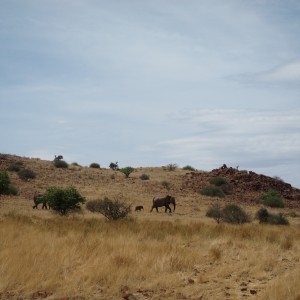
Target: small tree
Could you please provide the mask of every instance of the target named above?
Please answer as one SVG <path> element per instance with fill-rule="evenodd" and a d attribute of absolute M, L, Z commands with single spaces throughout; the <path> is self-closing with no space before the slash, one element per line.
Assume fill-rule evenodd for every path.
<path fill-rule="evenodd" d="M 282 198 L 276 190 L 272 190 L 272 189 L 266 193 L 261 196 L 261 203 L 266 206 L 272 207 L 283 208 L 284 206 L 284 202 Z"/>
<path fill-rule="evenodd" d="M 113 163 L 112 161 L 109 166 L 109 168 L 111 168 L 113 170 L 118 170 L 119 169 L 118 164 L 118 162 Z"/>
<path fill-rule="evenodd" d="M 133 168 L 129 166 L 127 167 L 125 167 L 118 170 L 124 174 L 127 179 L 131 173 L 134 172 L 134 168 Z"/>
<path fill-rule="evenodd" d="M 84 204 L 85 202 L 85 198 L 79 194 L 79 193 L 75 188 L 71 187 L 64 189 L 55 187 L 51 187 L 46 190 L 46 192 L 44 196 L 43 196 L 46 201 L 51 209 L 62 215 L 66 215 L 69 211 L 76 210 L 80 209 L 80 204 Z"/>
<path fill-rule="evenodd" d="M 168 171 L 175 171 L 178 167 L 179 166 L 175 163 L 171 163 L 167 165 L 166 168 Z"/>
<path fill-rule="evenodd" d="M 86 207 L 89 211 L 99 213 L 103 215 L 109 220 L 116 220 L 120 219 L 125 218 L 127 217 L 131 210 L 131 205 L 127 205 L 123 202 L 116 200 L 110 200 L 109 198 L 105 197 L 104 199 L 100 199 L 87 202 Z"/>

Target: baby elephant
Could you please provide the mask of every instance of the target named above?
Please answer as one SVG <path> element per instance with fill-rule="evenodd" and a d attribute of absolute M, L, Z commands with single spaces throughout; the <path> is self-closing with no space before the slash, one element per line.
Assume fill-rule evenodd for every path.
<path fill-rule="evenodd" d="M 136 206 L 135 209 L 135 211 L 139 211 L 144 210 L 143 206 L 141 204 L 140 206 Z"/>

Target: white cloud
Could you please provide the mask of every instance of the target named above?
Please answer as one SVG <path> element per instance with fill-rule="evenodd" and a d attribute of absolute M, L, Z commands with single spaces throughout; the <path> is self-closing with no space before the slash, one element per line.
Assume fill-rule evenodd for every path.
<path fill-rule="evenodd" d="M 299 146 L 299 84 L 300 78 L 299 5 L 294 1 L 274 1 L 270 7 L 269 1 L 223 0 L 202 1 L 191 0 L 186 3 L 180 0 L 152 1 L 117 1 L 45 0 L 41 2 L 29 0 L 22 4 L 14 0 L 4 2 L 0 11 L 0 91 L 2 140 L 6 140 L 2 151 L 22 154 L 31 153 L 51 158 L 57 152 L 84 162 L 119 160 L 134 165 L 162 165 L 173 159 L 178 163 L 196 163 L 198 168 L 212 168 L 221 163 L 243 164 L 247 167 L 265 165 L 271 168 L 280 164 L 299 164 L 298 152 Z M 237 80 L 248 85 L 226 80 L 239 73 Z M 31 144 L 27 142 L 32 136 L 36 137 Z"/>
<path fill-rule="evenodd" d="M 293 158 L 299 162 L 298 155 L 300 147 L 300 111 L 286 111 L 282 112 L 272 111 L 265 112 L 238 110 L 197 110 L 180 117 L 177 121 L 175 116 L 171 122 L 174 124 L 179 121 L 181 126 L 189 124 L 189 132 L 181 137 L 158 142 L 154 152 L 160 153 L 166 158 L 173 159 L 177 159 L 179 163 L 191 162 L 197 164 L 200 168 L 209 169 L 213 168 L 219 164 L 226 163 L 240 166 L 246 168 L 264 166 L 268 166 L 272 160 L 272 165 L 277 164 L 285 163 Z"/>

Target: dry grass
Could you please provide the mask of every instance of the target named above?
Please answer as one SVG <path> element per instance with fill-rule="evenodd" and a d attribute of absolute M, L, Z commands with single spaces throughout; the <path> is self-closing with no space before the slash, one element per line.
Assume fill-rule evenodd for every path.
<path fill-rule="evenodd" d="M 300 264 L 300 218 L 296 216 L 292 218 L 288 209 L 272 209 L 273 213 L 282 212 L 288 216 L 291 226 L 260 225 L 256 221 L 243 225 L 216 224 L 213 220 L 204 216 L 211 203 L 210 198 L 202 196 L 195 192 L 184 189 L 182 178 L 187 171 L 178 168 L 174 171 L 165 171 L 161 168 L 139 168 L 126 179 L 124 175 L 116 171 L 73 166 L 66 170 L 56 168 L 49 162 L 36 159 L 21 159 L 26 167 L 37 173 L 36 179 L 26 182 L 21 181 L 15 173 L 9 172 L 12 183 L 19 188 L 19 196 L 0 196 L 0 299 L 108 299 L 208 299 L 300 299 L 300 288 L 298 283 Z M 50 186 L 67 187 L 71 185 L 76 187 L 87 200 L 107 197 L 122 200 L 133 205 L 144 205 L 144 212 L 132 212 L 132 220 L 113 222 L 108 222 L 101 216 L 93 214 L 83 209 L 83 213 L 66 217 L 58 217 L 48 211 L 32 210 L 32 197 L 35 190 L 43 191 Z M 176 212 L 171 214 L 150 212 L 152 198 L 167 194 L 175 195 L 177 202 Z M 250 215 L 254 216 L 259 207 L 244 207 Z M 167 191 L 160 185 L 163 180 L 171 183 L 171 190 Z M 145 181 L 138 178 L 142 174 L 150 175 L 150 179 Z"/>
<path fill-rule="evenodd" d="M 122 221 L 110 223 L 100 218 L 86 218 L 82 216 L 65 218 L 54 216 L 48 219 L 14 214 L 7 214 L 1 221 L 0 234 L 1 238 L 0 249 L 0 291 L 5 295 L 21 296 L 26 300 L 39 293 L 47 293 L 49 299 L 79 296 L 89 299 L 119 299 L 122 293 L 131 293 L 138 299 L 146 299 L 147 294 L 151 299 L 176 299 L 184 296 L 195 300 L 197 295 L 203 295 L 204 299 L 239 299 L 245 294 L 250 295 L 250 289 L 265 296 L 259 299 L 291 299 L 292 295 L 300 295 L 300 287 L 290 280 L 290 271 L 300 269 L 299 245 L 300 237 L 299 228 L 272 227 L 253 224 L 238 227 L 229 225 L 197 222 L 134 220 Z M 286 239 L 282 236 L 288 236 L 288 240 L 293 241 L 291 246 L 285 247 Z M 277 288 L 282 298 L 274 298 L 273 293 Z M 274 237 L 271 241 L 268 236 Z"/>

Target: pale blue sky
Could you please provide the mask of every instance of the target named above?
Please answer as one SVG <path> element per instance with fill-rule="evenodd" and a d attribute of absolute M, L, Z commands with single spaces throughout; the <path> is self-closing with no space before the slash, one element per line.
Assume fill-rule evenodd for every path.
<path fill-rule="evenodd" d="M 120 166 L 160 166 L 175 162 L 180 166 L 191 165 L 200 170 L 210 170 L 223 164 L 279 177 L 300 189 L 300 2 L 295 0 L 227 0 L 185 0 L 102 0 L 0 0 L 0 102 L 1 106 L 0 131 L 1 146 L 0 152 L 52 160 L 55 155 L 62 154 L 67 162 L 85 165 L 95 162 L 106 168 L 110 162 L 118 161 Z"/>

